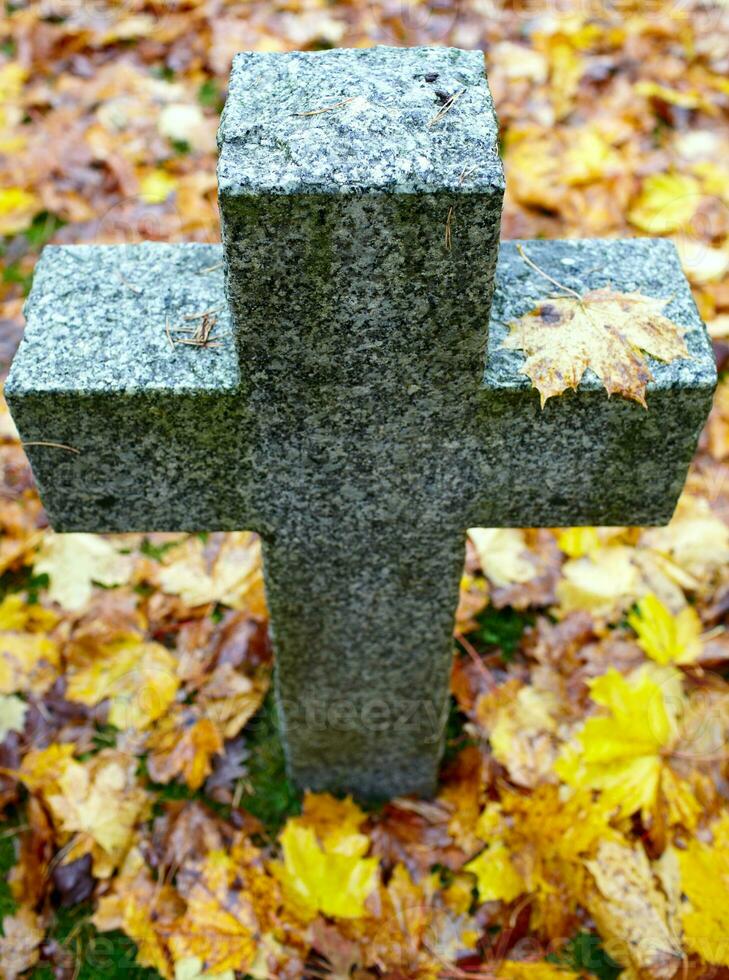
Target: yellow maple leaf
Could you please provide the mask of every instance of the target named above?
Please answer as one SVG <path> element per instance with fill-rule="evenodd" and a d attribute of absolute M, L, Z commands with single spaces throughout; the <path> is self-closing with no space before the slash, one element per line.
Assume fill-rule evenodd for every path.
<path fill-rule="evenodd" d="M 625 816 L 638 811 L 649 817 L 655 809 L 661 789 L 666 752 L 678 737 L 677 714 L 685 702 L 680 673 L 672 668 L 652 664 L 641 667 L 626 678 L 613 668 L 590 683 L 591 700 L 606 710 L 606 714 L 588 718 L 576 735 L 575 740 L 566 746 L 555 764 L 555 771 L 562 780 L 574 788 L 601 790 L 603 804 L 618 808 Z"/>
<path fill-rule="evenodd" d="M 497 832 L 505 844 L 532 900 L 531 927 L 553 936 L 571 934 L 577 923 L 577 907 L 581 904 L 586 874 L 585 859 L 594 856 L 599 841 L 613 838 L 617 833 L 609 826 L 610 812 L 601 800 L 594 800 L 591 791 L 576 791 L 566 799 L 561 788 L 552 784 L 541 784 L 529 795 L 510 791 L 503 795 L 499 813 L 500 824 Z M 482 819 L 486 819 L 487 806 Z"/>
<path fill-rule="evenodd" d="M 496 586 L 506 586 L 510 584 L 527 582 L 534 578 L 537 572 L 536 566 L 530 559 L 530 554 L 522 530 L 511 528 L 470 528 L 468 535 L 476 550 L 483 573 Z"/>
<path fill-rule="evenodd" d="M 600 842 L 595 858 L 585 863 L 594 880 L 594 887 L 587 889 L 584 901 L 614 958 L 624 966 L 631 968 L 639 974 L 667 980 L 676 974 L 682 955 L 680 942 L 670 929 L 668 904 L 665 895 L 658 887 L 649 861 L 641 845 L 634 845 L 614 840 Z"/>
<path fill-rule="evenodd" d="M 598 549 L 584 556 L 568 560 L 562 567 L 563 578 L 557 583 L 556 592 L 560 605 L 560 614 L 582 609 L 601 616 L 609 616 L 620 612 L 633 603 L 641 588 L 641 578 L 633 559 L 633 549 L 626 546 L 618 545 Z"/>
<path fill-rule="evenodd" d="M 235 737 L 259 708 L 268 689 L 270 681 L 270 671 L 266 668 L 259 669 L 252 678 L 227 663 L 217 666 L 208 680 L 199 691 L 197 701 L 199 707 L 214 723 L 226 739 Z"/>
<path fill-rule="evenodd" d="M 19 775 L 22 781 L 31 792 L 36 792 L 47 795 L 52 792 L 58 792 L 58 781 L 61 775 L 73 758 L 74 750 L 74 745 L 70 743 L 53 743 L 43 749 L 32 749 L 25 754 L 22 761 Z"/>
<path fill-rule="evenodd" d="M 100 896 L 92 921 L 98 931 L 123 930 L 137 945 L 136 961 L 139 965 L 153 967 L 167 980 L 172 980 L 171 957 L 167 948 L 167 940 L 176 922 L 184 911 L 184 902 L 175 889 L 169 884 L 154 878 L 139 849 L 133 845 L 128 851 L 118 872 L 111 881 L 107 890 Z"/>
<path fill-rule="evenodd" d="M 221 546 L 211 565 L 208 562 L 202 541 L 196 536 L 192 536 L 168 552 L 159 571 L 159 583 L 163 591 L 180 596 L 188 605 L 195 606 L 217 601 L 236 609 L 245 609 L 255 616 L 266 616 L 260 540 L 251 532 L 235 532 L 225 536 Z"/>
<path fill-rule="evenodd" d="M 20 593 L 9 593 L 0 604 L 0 631 L 18 631 L 41 632 L 53 629 L 59 621 L 57 614 L 37 604 L 27 602 Z"/>
<path fill-rule="evenodd" d="M 521 372 L 529 377 L 539 392 L 542 408 L 550 397 L 558 396 L 569 388 L 577 389 L 586 369 L 591 368 L 597 374 L 609 394 L 618 394 L 647 407 L 645 396 L 646 386 L 653 376 L 642 352 L 664 362 L 690 357 L 683 338 L 684 330 L 661 314 L 668 300 L 652 298 L 638 293 L 620 293 L 604 288 L 586 292 L 580 298 L 576 295 L 551 298 L 544 301 L 535 309 L 509 324 L 510 334 L 503 342 L 503 348 L 523 351 L 528 356 Z"/>
<path fill-rule="evenodd" d="M 246 894 L 235 886 L 238 874 L 237 864 L 232 856 L 221 851 L 210 852 L 195 870 L 192 884 L 185 894 L 187 905 L 185 913 L 176 923 L 169 940 L 170 949 L 176 961 L 191 957 L 199 957 L 210 972 L 221 973 L 230 970 L 246 972 L 256 958 L 258 924 Z"/>
<path fill-rule="evenodd" d="M 224 745 L 223 735 L 212 719 L 202 716 L 192 707 L 181 706 L 166 715 L 151 733 L 146 747 L 151 751 L 148 760 L 148 769 L 153 781 L 166 784 L 179 775 L 183 777 L 189 788 L 195 790 L 201 786 L 212 770 L 212 756 L 222 753 Z"/>
<path fill-rule="evenodd" d="M 34 565 L 35 574 L 47 574 L 50 578 L 49 596 L 65 609 L 73 611 L 84 607 L 92 595 L 92 583 L 96 582 L 107 587 L 126 583 L 130 578 L 132 567 L 130 556 L 121 555 L 111 543 L 100 536 L 82 533 L 56 534 L 48 533 L 44 538 Z"/>
<path fill-rule="evenodd" d="M 140 197 L 145 203 L 156 204 L 164 202 L 177 189 L 177 180 L 171 175 L 159 168 L 155 168 L 145 173 L 140 180 Z"/>
<path fill-rule="evenodd" d="M 108 877 L 122 860 L 132 841 L 135 825 L 147 815 L 149 803 L 147 795 L 137 784 L 134 774 L 136 760 L 114 750 L 100 753 L 84 764 L 70 759 L 57 777 L 57 791 L 46 794 L 46 801 L 62 833 L 75 836 L 73 845 L 67 851 L 66 860 L 73 860 L 92 852 L 94 874 L 98 877 Z"/>
<path fill-rule="evenodd" d="M 1 743 L 10 732 L 21 732 L 24 727 L 26 714 L 29 706 L 22 699 L 12 695 L 0 695 L 0 741 Z"/>
<path fill-rule="evenodd" d="M 628 218 L 630 222 L 644 232 L 651 235 L 665 235 L 688 227 L 701 201 L 701 186 L 695 178 L 688 175 L 676 173 L 661 173 L 649 176 L 644 180 L 641 192 L 628 213 Z"/>
<path fill-rule="evenodd" d="M 611 173 L 619 172 L 621 164 L 620 156 L 597 127 L 592 125 L 569 130 L 569 142 L 563 159 L 564 167 L 564 178 L 570 185 L 580 185 L 603 179 Z"/>
<path fill-rule="evenodd" d="M 479 898 L 481 902 L 500 900 L 509 902 L 525 891 L 525 882 L 512 863 L 509 853 L 503 841 L 495 840 L 482 852 L 464 866 L 464 870 L 476 875 Z"/>
<path fill-rule="evenodd" d="M 642 598 L 638 603 L 637 610 L 628 616 L 628 624 L 637 632 L 639 645 L 651 659 L 662 665 L 694 663 L 701 651 L 701 622 L 694 607 L 685 607 L 677 615 L 673 615 L 655 595 L 651 593 Z"/>
<path fill-rule="evenodd" d="M 60 655 L 57 643 L 51 638 L 41 634 L 2 632 L 0 636 L 0 694 L 11 694 L 20 692 L 45 693 L 52 685 L 57 677 L 60 664 Z"/>
<path fill-rule="evenodd" d="M 83 668 L 69 674 L 66 693 L 67 700 L 89 705 L 95 705 L 106 699 L 110 700 L 108 722 L 120 729 L 144 729 L 164 714 L 173 702 L 180 683 L 176 673 L 176 660 L 166 648 L 155 642 L 144 642 L 132 636 L 102 647 L 102 655 Z"/>
<path fill-rule="evenodd" d="M 729 945 L 726 940 L 729 933 L 729 814 L 725 813 L 711 826 L 712 842 L 708 843 L 695 837 L 687 841 L 684 849 L 676 851 L 680 872 L 680 886 L 686 901 L 681 908 L 681 921 L 684 933 L 684 942 L 688 950 L 699 955 L 708 963 L 729 966 Z"/>
<path fill-rule="evenodd" d="M 366 819 L 366 814 L 349 795 L 341 800 L 327 793 L 315 793 L 308 790 L 304 795 L 302 806 L 302 814 L 298 819 L 299 826 L 308 827 L 315 831 L 318 839 L 332 846 L 341 839 L 357 833 Z"/>
<path fill-rule="evenodd" d="M 366 835 L 354 832 L 332 835 L 320 843 L 313 828 L 302 823 L 301 818 L 290 818 L 280 836 L 284 862 L 275 862 L 270 869 L 282 886 L 286 900 L 293 913 L 306 922 L 313 920 L 318 912 L 337 918 L 355 919 L 365 916 L 365 901 L 377 884 L 379 861 L 375 858 L 365 858 L 371 842 Z"/>
<path fill-rule="evenodd" d="M 10 236 L 22 231 L 29 226 L 35 213 L 42 210 L 42 205 L 36 194 L 19 187 L 8 187 L 0 190 L 0 236 Z"/>
<path fill-rule="evenodd" d="M 596 528 L 587 526 L 562 529 L 557 538 L 557 543 L 559 547 L 568 557 L 573 559 L 583 557 L 599 549 L 602 543 Z"/>
<path fill-rule="evenodd" d="M 431 900 L 435 887 L 431 876 L 427 876 L 419 883 L 415 882 L 403 864 L 396 864 L 387 885 L 380 885 L 373 907 L 377 914 L 355 923 L 347 923 L 347 933 L 359 936 L 362 944 L 360 952 L 354 951 L 352 958 L 363 966 L 378 967 L 378 972 L 389 973 L 389 967 L 394 966 L 405 976 L 426 980 L 434 974 L 428 969 L 430 957 L 422 947 L 425 937 L 432 944 L 435 939 Z M 345 967 L 346 975 L 352 970 Z"/>

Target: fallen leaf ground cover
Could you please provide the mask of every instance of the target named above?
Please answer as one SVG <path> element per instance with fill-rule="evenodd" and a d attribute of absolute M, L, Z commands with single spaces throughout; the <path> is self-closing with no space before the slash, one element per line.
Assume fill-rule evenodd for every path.
<path fill-rule="evenodd" d="M 269 691 L 271 665 L 258 542 L 252 534 L 53 536 L 4 405 L 0 414 L 0 917 L 0 976 L 89 980 L 96 978 L 370 977 L 547 980 L 722 976 L 729 967 L 729 684 L 729 380 L 724 375 L 675 517 L 667 528 L 474 529 L 470 534 L 457 624 L 448 743 L 438 795 L 430 802 L 402 800 L 367 809 L 323 795 L 299 796 L 286 781 Z M 664 235 L 675 239 L 723 371 L 729 350 L 729 17 L 725 3 L 538 3 L 282 0 L 95 3 L 47 0 L 8 4 L 0 32 L 0 228 L 2 259 L 0 355 L 7 363 L 22 329 L 21 307 L 39 250 L 45 242 L 217 239 L 213 138 L 232 54 L 243 48 L 276 50 L 384 43 L 443 43 L 484 48 L 500 120 L 508 183 L 504 237 Z"/>

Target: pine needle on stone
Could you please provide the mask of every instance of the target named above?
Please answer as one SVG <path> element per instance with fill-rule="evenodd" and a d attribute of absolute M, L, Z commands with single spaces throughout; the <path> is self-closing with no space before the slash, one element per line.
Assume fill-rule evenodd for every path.
<path fill-rule="evenodd" d="M 466 89 L 464 88 L 457 91 L 451 95 L 435 115 L 431 119 L 428 124 L 429 128 L 434 126 L 444 118 L 452 109 L 460 97 L 465 93 Z"/>
<path fill-rule="evenodd" d="M 313 116 L 328 112 L 339 108 L 353 101 L 355 97 L 351 97 L 337 103 L 321 108 L 295 113 L 293 115 L 298 117 Z"/>

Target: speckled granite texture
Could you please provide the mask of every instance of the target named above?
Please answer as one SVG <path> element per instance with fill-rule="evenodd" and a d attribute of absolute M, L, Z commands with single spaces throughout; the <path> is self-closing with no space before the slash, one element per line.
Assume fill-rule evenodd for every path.
<path fill-rule="evenodd" d="M 57 530 L 125 531 L 162 529 L 241 528 L 246 480 L 228 477 L 245 469 L 246 450 L 238 436 L 246 427 L 236 353 L 222 287 L 222 275 L 203 271 L 222 260 L 218 246 L 147 244 L 142 245 L 46 247 L 36 269 L 33 289 L 26 306 L 27 328 L 6 385 L 7 398 L 23 440 L 61 443 L 79 450 L 77 454 L 51 446 L 32 446 L 27 451 L 51 522 Z M 222 337 L 220 350 L 169 345 L 164 324 L 190 325 L 183 317 L 211 308 L 220 309 L 217 331 Z"/>
<path fill-rule="evenodd" d="M 477 416 L 478 435 L 472 437 L 484 452 L 479 494 L 470 522 L 481 526 L 618 525 L 665 524 L 670 520 L 711 401 L 716 381 L 716 368 L 709 338 L 697 311 L 673 244 L 666 240 L 641 239 L 622 241 L 538 241 L 522 243 L 528 256 L 557 281 L 578 291 L 604 287 L 671 300 L 663 312 L 686 330 L 686 342 L 692 359 L 665 364 L 648 359 L 655 380 L 648 385 L 647 410 L 616 395 L 609 399 L 599 379 L 588 370 L 578 390 L 548 401 L 543 412 L 529 379 L 519 371 L 525 359 L 520 352 L 501 349 L 508 322 L 535 308 L 545 296 L 558 292 L 529 268 L 518 254 L 516 243 L 502 243 L 492 312 L 489 351 Z"/>
<path fill-rule="evenodd" d="M 291 774 L 304 787 L 351 789 L 368 796 L 433 790 L 446 711 L 452 623 L 463 553 L 463 503 L 447 448 L 463 421 L 461 403 L 478 388 L 483 366 L 504 186 L 495 120 L 481 53 L 442 48 L 376 49 L 237 56 L 220 131 L 219 192 L 230 309 L 250 385 L 250 406 L 256 419 L 255 502 L 264 536 L 269 600 L 277 658 L 277 693 Z"/>
<path fill-rule="evenodd" d="M 219 133 L 220 157 L 218 171 L 220 196 L 315 193 L 350 194 L 384 191 L 395 193 L 500 193 L 503 181 L 497 143 L 498 126 L 484 72 L 483 53 L 437 46 L 410 48 L 381 47 L 278 54 L 242 53 L 235 57 Z"/>
<path fill-rule="evenodd" d="M 221 259 L 215 247 L 158 245 L 45 250 L 28 307 L 29 327 L 5 389 L 22 438 L 71 444 L 79 455 L 46 446 L 28 449 L 52 521 L 59 530 L 198 529 L 254 528 L 263 534 L 267 592 L 277 656 L 277 696 L 290 773 L 299 785 L 379 797 L 433 791 L 446 719 L 453 622 L 467 526 L 666 522 L 672 512 L 715 385 L 714 359 L 673 248 L 666 241 L 526 243 L 527 252 L 548 274 L 576 289 L 606 285 L 673 299 L 665 312 L 687 328 L 692 360 L 654 367 L 648 410 L 606 394 L 595 377 L 540 410 L 538 396 L 519 370 L 525 358 L 500 348 L 507 322 L 534 307 L 554 288 L 521 260 L 513 243 L 502 246 L 489 328 L 503 183 L 496 147 L 496 126 L 480 53 L 431 48 L 238 56 L 220 133 L 220 199 L 230 320 L 221 312 L 221 331 L 233 330 L 220 351 L 168 348 L 163 324 L 223 303 L 221 273 L 203 271 Z M 460 93 L 448 113 L 435 117 L 452 94 Z"/>
<path fill-rule="evenodd" d="M 453 616 L 462 561 L 464 527 L 476 524 L 646 523 L 668 521 L 711 398 L 716 375 L 711 350 L 671 244 L 646 240 L 626 242 L 525 242 L 527 254 L 553 276 L 576 289 L 605 285 L 673 298 L 668 314 L 685 327 L 693 360 L 652 366 L 657 380 L 649 387 L 648 410 L 606 394 L 594 377 L 540 411 L 537 394 L 519 372 L 523 356 L 499 349 L 508 321 L 538 304 L 552 288 L 524 264 L 512 242 L 501 245 L 486 372 L 467 392 L 424 388 L 381 396 L 384 365 L 348 387 L 352 407 L 344 418 L 317 407 L 314 395 L 285 425 L 280 395 L 254 424 L 244 357 L 239 378 L 230 337 L 221 352 L 168 349 L 163 321 L 220 305 L 223 272 L 200 272 L 221 260 L 220 248 L 202 245 L 54 248 L 45 250 L 28 307 L 29 325 L 6 390 L 23 439 L 52 440 L 77 446 L 79 456 L 44 447 L 28 448 L 53 524 L 61 530 L 255 528 L 265 533 L 267 585 L 279 660 L 279 688 L 293 773 L 302 785 L 348 788 L 369 796 L 430 789 L 440 750 Z M 427 361 L 429 350 L 416 345 L 415 357 Z"/>

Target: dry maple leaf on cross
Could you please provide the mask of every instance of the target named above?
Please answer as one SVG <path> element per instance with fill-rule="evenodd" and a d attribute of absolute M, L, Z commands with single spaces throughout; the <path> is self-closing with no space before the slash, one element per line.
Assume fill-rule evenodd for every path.
<path fill-rule="evenodd" d="M 654 379 L 643 353 L 666 363 L 690 356 L 684 340 L 684 330 L 661 313 L 669 300 L 648 297 L 638 293 L 620 293 L 607 288 L 590 290 L 581 295 L 548 276 L 519 248 L 523 259 L 536 271 L 559 287 L 566 295 L 547 299 L 533 310 L 509 324 L 510 334 L 503 342 L 503 348 L 523 351 L 528 356 L 521 372 L 528 376 L 539 392 L 542 408 L 550 397 L 558 396 L 568 388 L 577 389 L 586 369 L 591 368 L 600 379 L 609 394 L 616 393 L 647 407 L 645 396 L 646 383 Z"/>

